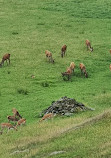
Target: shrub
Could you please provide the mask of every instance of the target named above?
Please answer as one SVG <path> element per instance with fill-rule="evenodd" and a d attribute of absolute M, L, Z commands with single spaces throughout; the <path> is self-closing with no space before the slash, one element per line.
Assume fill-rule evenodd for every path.
<path fill-rule="evenodd" d="M 25 89 L 21 88 L 16 91 L 20 94 L 27 95 L 28 95 L 28 91 Z"/>
<path fill-rule="evenodd" d="M 47 82 L 43 82 L 40 84 L 44 87 L 49 87 L 49 83 Z"/>

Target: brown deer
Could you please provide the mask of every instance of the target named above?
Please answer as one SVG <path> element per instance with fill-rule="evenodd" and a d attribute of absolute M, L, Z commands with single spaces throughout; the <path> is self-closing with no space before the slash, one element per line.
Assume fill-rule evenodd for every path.
<path fill-rule="evenodd" d="M 85 76 L 87 78 L 88 78 L 88 74 L 87 74 L 85 65 L 82 63 L 81 62 L 79 66 L 82 74 L 83 72 Z"/>
<path fill-rule="evenodd" d="M 111 48 L 110 50 L 110 56 L 111 54 Z"/>
<path fill-rule="evenodd" d="M 76 66 L 74 62 L 71 62 L 70 64 L 70 68 L 73 72 L 74 73 L 75 66 Z"/>
<path fill-rule="evenodd" d="M 66 71 L 66 72 L 61 73 L 62 75 L 62 77 L 67 76 L 68 81 L 69 80 L 71 76 L 72 72 L 72 70 L 69 66 Z"/>
<path fill-rule="evenodd" d="M 91 47 L 91 44 L 89 40 L 88 39 L 85 41 L 86 45 L 88 51 L 88 49 L 92 52 L 93 51 L 93 47 Z"/>
<path fill-rule="evenodd" d="M 14 117 L 17 117 L 22 118 L 22 117 L 19 113 L 14 107 L 12 110 L 12 111 L 14 115 Z"/>
<path fill-rule="evenodd" d="M 24 118 L 20 118 L 22 119 L 18 120 L 16 127 L 21 125 L 25 125 L 26 123 L 26 119 Z"/>
<path fill-rule="evenodd" d="M 6 53 L 8 54 L 5 54 L 2 58 L 2 60 L 0 64 L 0 68 L 3 64 L 4 66 L 4 61 L 8 62 L 7 61 L 8 59 L 10 65 L 10 54 Z M 8 66 L 8 63 L 7 64 Z"/>
<path fill-rule="evenodd" d="M 66 49 L 67 51 L 67 46 L 65 45 L 63 45 L 61 49 L 61 57 L 63 58 L 65 55 Z"/>
<path fill-rule="evenodd" d="M 19 120 L 19 118 L 17 118 L 14 116 L 7 116 L 8 122 L 13 121 L 15 122 Z"/>
<path fill-rule="evenodd" d="M 1 123 L 1 130 L 3 133 L 3 129 L 6 128 L 8 129 L 7 133 L 10 129 L 13 129 L 17 131 L 17 130 L 16 126 L 14 126 L 10 123 Z"/>
<path fill-rule="evenodd" d="M 46 58 L 50 61 L 48 62 L 54 63 L 54 59 L 52 57 L 52 53 L 50 51 L 46 50 L 45 52 Z"/>
<path fill-rule="evenodd" d="M 49 114 L 45 114 L 39 122 L 44 121 L 42 120 L 50 119 L 54 117 L 54 114 L 52 113 L 47 113 Z"/>

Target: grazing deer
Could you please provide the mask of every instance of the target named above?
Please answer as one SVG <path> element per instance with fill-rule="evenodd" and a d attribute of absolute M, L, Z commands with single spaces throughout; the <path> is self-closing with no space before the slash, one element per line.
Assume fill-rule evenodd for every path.
<path fill-rule="evenodd" d="M 92 52 L 93 51 L 93 47 L 91 47 L 91 44 L 89 40 L 88 39 L 85 41 L 86 45 L 88 51 L 88 49 Z"/>
<path fill-rule="evenodd" d="M 67 76 L 68 81 L 69 80 L 71 76 L 72 72 L 71 68 L 69 66 L 66 71 L 66 72 L 61 73 L 62 75 L 62 77 Z"/>
<path fill-rule="evenodd" d="M 46 50 L 45 52 L 46 58 L 50 61 L 48 62 L 54 63 L 54 59 L 52 57 L 52 53 L 50 51 Z"/>
<path fill-rule="evenodd" d="M 47 113 L 49 114 L 45 114 L 40 121 L 40 122 L 44 120 L 53 118 L 54 116 L 54 114 L 52 113 Z"/>
<path fill-rule="evenodd" d="M 1 130 L 2 132 L 4 128 L 7 128 L 9 132 L 10 129 L 15 129 L 17 132 L 17 130 L 16 126 L 11 125 L 13 124 L 7 123 L 1 123 Z"/>
<path fill-rule="evenodd" d="M 17 118 L 14 116 L 7 116 L 8 122 L 13 121 L 15 122 L 19 120 L 19 118 Z"/>
<path fill-rule="evenodd" d="M 88 74 L 87 74 L 85 65 L 82 63 L 81 62 L 79 66 L 82 74 L 82 71 L 87 79 L 88 78 Z"/>
<path fill-rule="evenodd" d="M 111 72 L 111 63 L 109 67 L 110 69 Z"/>
<path fill-rule="evenodd" d="M 70 63 L 70 68 L 73 72 L 74 74 L 75 64 L 74 62 L 73 62 Z"/>
<path fill-rule="evenodd" d="M 61 57 L 63 58 L 65 55 L 66 49 L 67 51 L 67 46 L 65 45 L 63 45 L 61 49 Z"/>
<path fill-rule="evenodd" d="M 25 125 L 26 123 L 26 119 L 24 118 L 20 118 L 22 119 L 18 120 L 16 127 L 21 125 Z"/>
<path fill-rule="evenodd" d="M 19 118 L 23 118 L 22 117 L 19 113 L 14 107 L 12 110 L 12 111 L 15 117 L 18 116 Z"/>
<path fill-rule="evenodd" d="M 4 61 L 8 62 L 7 61 L 8 59 L 10 65 L 10 53 L 9 55 L 8 53 L 4 55 L 0 64 L 0 68 L 3 64 L 4 66 Z M 8 63 L 7 64 L 8 66 Z"/>

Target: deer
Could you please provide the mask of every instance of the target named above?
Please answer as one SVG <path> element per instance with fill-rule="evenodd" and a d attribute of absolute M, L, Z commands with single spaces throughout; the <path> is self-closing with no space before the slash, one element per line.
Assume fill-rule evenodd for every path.
<path fill-rule="evenodd" d="M 2 60 L 0 64 L 0 66 L 1 68 L 3 64 L 4 66 L 4 61 L 8 62 L 7 61 L 8 59 L 10 65 L 10 55 L 11 54 L 7 53 L 2 57 Z M 7 64 L 8 66 L 8 63 Z"/>
<path fill-rule="evenodd" d="M 22 117 L 19 113 L 14 107 L 12 110 L 12 112 L 14 115 L 15 118 L 16 116 L 20 118 L 22 118 Z"/>
<path fill-rule="evenodd" d="M 42 120 L 50 119 L 54 117 L 54 114 L 52 113 L 47 113 L 49 114 L 45 114 L 39 122 L 44 121 Z"/>
<path fill-rule="evenodd" d="M 88 39 L 85 41 L 86 45 L 88 51 L 88 49 L 92 52 L 93 51 L 93 47 L 91 47 L 91 44 L 89 40 Z"/>
<path fill-rule="evenodd" d="M 17 131 L 17 130 L 16 126 L 14 126 L 10 123 L 1 123 L 1 132 L 3 132 L 3 129 L 6 128 L 8 129 L 7 133 L 10 129 L 13 129 Z"/>
<path fill-rule="evenodd" d="M 75 66 L 76 66 L 74 62 L 71 62 L 70 64 L 70 68 L 73 72 L 74 73 Z"/>
<path fill-rule="evenodd" d="M 21 125 L 25 125 L 26 123 L 26 119 L 24 118 L 20 118 L 22 119 L 18 120 L 16 127 Z"/>
<path fill-rule="evenodd" d="M 69 66 L 66 71 L 66 72 L 61 73 L 62 75 L 62 77 L 67 76 L 68 81 L 69 80 L 71 76 L 72 72 L 72 70 Z"/>
<path fill-rule="evenodd" d="M 85 65 L 82 63 L 81 62 L 79 66 L 82 74 L 83 72 L 85 76 L 87 78 L 88 78 L 88 74 L 87 74 Z"/>
<path fill-rule="evenodd" d="M 14 116 L 7 116 L 8 122 L 13 121 L 15 122 L 19 120 L 19 118 L 17 118 Z"/>
<path fill-rule="evenodd" d="M 110 50 L 110 56 L 111 54 L 111 48 Z"/>
<path fill-rule="evenodd" d="M 54 63 L 54 59 L 52 57 L 52 53 L 50 51 L 46 50 L 45 52 L 46 58 L 50 61 L 48 62 Z"/>
<path fill-rule="evenodd" d="M 61 57 L 63 58 L 65 55 L 67 48 L 66 44 L 65 46 L 64 44 L 61 49 Z"/>

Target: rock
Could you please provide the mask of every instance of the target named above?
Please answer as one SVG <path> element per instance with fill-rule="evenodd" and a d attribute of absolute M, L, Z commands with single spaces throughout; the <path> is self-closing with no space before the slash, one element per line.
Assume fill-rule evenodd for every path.
<path fill-rule="evenodd" d="M 66 112 L 68 113 L 63 114 L 68 117 L 72 115 L 72 113 L 70 113 Z"/>
<path fill-rule="evenodd" d="M 63 97 L 56 101 L 53 101 L 52 103 L 47 109 L 43 110 L 41 116 L 45 115 L 43 114 L 52 113 L 62 115 L 70 116 L 72 113 L 75 113 L 88 110 L 92 110 L 92 108 L 87 107 L 83 104 L 82 103 L 78 103 L 75 99 L 71 98 L 69 98 L 66 96 Z"/>
<path fill-rule="evenodd" d="M 56 151 L 52 152 L 50 155 L 49 153 L 50 156 L 60 154 L 65 152 L 67 151 Z"/>

